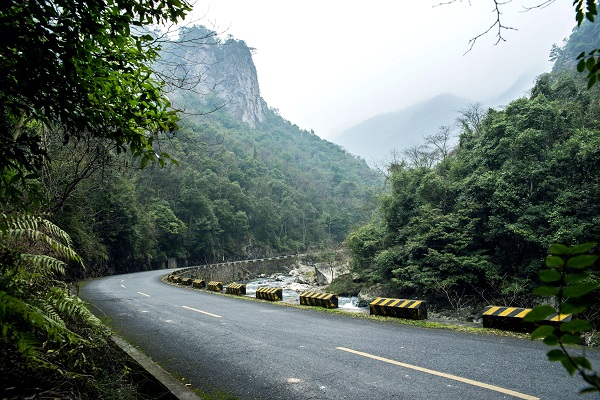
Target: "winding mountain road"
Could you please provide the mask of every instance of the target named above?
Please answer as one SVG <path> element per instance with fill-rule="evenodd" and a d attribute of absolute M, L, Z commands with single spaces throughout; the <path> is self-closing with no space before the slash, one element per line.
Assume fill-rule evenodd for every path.
<path fill-rule="evenodd" d="M 585 386 L 580 377 L 570 377 L 559 364 L 547 362 L 545 355 L 549 348 L 540 343 L 516 338 L 461 333 L 447 330 L 434 330 L 260 302 L 168 285 L 159 281 L 170 269 L 101 278 L 88 282 L 80 291 L 81 298 L 91 304 L 93 312 L 108 323 L 114 331 L 151 357 L 169 372 L 204 390 L 221 389 L 243 399 L 478 399 L 581 399 L 577 392 Z M 600 367 L 600 352 L 588 350 L 586 354 L 596 368 Z"/>

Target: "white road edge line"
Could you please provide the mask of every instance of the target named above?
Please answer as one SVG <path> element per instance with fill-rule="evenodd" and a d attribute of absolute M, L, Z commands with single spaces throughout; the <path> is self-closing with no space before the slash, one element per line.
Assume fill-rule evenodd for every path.
<path fill-rule="evenodd" d="M 336 349 L 373 359 L 395 365 L 442 377 L 454 380 L 475 386 L 495 391 L 526 400 L 540 400 L 540 398 L 525 394 L 520 393 L 509 389 L 505 389 L 500 387 L 457 376 L 408 364 L 389 359 L 358 351 L 342 347 L 336 347 Z"/>
<path fill-rule="evenodd" d="M 222 318 L 222 316 L 221 316 L 204 311 L 193 308 L 186 306 L 182 306 L 182 308 L 185 308 L 194 311 L 211 316 L 217 318 Z"/>
<path fill-rule="evenodd" d="M 148 297 L 152 297 L 149 295 L 138 291 L 137 293 L 144 296 Z"/>

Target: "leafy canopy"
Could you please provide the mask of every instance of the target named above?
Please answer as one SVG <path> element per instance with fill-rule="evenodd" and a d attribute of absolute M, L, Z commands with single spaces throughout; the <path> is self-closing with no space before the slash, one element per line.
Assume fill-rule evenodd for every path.
<path fill-rule="evenodd" d="M 144 29 L 148 25 L 174 23 L 183 18 L 192 7 L 184 0 L 110 0 L 89 2 L 84 0 L 55 0 L 40 2 L 20 0 L 0 3 L 0 90 L 0 141 L 3 157 L 0 161 L 0 175 L 5 178 L 12 173 L 16 180 L 26 178 L 25 170 L 32 170 L 41 162 L 44 152 L 39 136 L 48 125 L 60 126 L 64 142 L 85 136 L 92 136 L 110 140 L 122 151 L 128 150 L 146 160 L 157 157 L 152 148 L 154 133 L 175 130 L 177 118 L 162 90 L 162 84 L 153 77 L 151 63 L 157 58 L 159 46 Z M 3 178 L 3 185 L 15 183 Z"/>

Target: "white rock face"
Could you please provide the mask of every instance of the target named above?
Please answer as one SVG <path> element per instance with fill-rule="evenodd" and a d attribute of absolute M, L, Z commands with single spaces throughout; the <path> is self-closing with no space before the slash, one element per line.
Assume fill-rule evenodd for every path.
<path fill-rule="evenodd" d="M 180 104 L 197 104 L 196 109 L 184 111 L 199 113 L 206 113 L 222 107 L 234 117 L 253 127 L 265 119 L 265 105 L 261 98 L 256 68 L 253 62 L 251 50 L 244 41 L 229 39 L 222 44 L 214 39 L 205 39 L 209 31 L 202 28 L 193 28 L 186 31 L 179 43 L 164 44 L 164 62 L 158 65 L 164 75 L 172 78 L 169 87 L 169 97 L 175 108 Z"/>

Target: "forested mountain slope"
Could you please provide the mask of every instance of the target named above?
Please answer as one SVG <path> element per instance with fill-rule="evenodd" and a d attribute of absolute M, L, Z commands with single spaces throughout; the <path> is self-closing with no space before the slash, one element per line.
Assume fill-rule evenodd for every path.
<path fill-rule="evenodd" d="M 295 126 L 281 117 L 258 96 L 258 83 L 250 51 L 244 42 L 231 39 L 224 43 L 191 40 L 169 52 L 165 62 L 183 75 L 203 77 L 195 86 L 175 88 L 169 94 L 177 108 L 183 110 L 178 130 L 157 139 L 153 144 L 158 153 L 166 152 L 179 163 L 175 165 L 164 158 L 139 170 L 135 163 L 109 150 L 84 180 L 78 175 L 52 184 L 65 187 L 78 183 L 65 199 L 53 200 L 55 220 L 71 234 L 90 271 L 105 273 L 154 268 L 164 264 L 168 258 L 176 258 L 180 264 L 198 264 L 303 251 L 309 248 L 339 245 L 352 227 L 367 222 L 374 207 L 374 196 L 383 186 L 382 177 L 370 169 L 366 163 L 337 146 Z M 67 148 L 56 142 L 47 174 L 48 179 L 61 173 L 68 177 L 73 170 L 68 165 L 80 165 L 73 157 L 83 156 L 71 143 Z M 202 27 L 184 30 L 189 35 L 194 33 L 200 38 L 213 38 Z"/>
<path fill-rule="evenodd" d="M 537 285 L 537 274 L 551 243 L 574 244 L 597 240 L 600 236 L 600 95 L 598 85 L 588 90 L 584 76 L 557 68 L 556 72 L 539 76 L 529 98 L 515 100 L 504 109 L 486 111 L 480 124 L 464 123 L 457 147 L 446 155 L 439 155 L 437 164 L 429 167 L 415 159 L 390 165 L 392 192 L 384 197 L 372 222 L 351 234 L 346 242 L 353 255 L 354 270 L 362 276 L 366 285 L 380 284 L 384 291 L 399 297 L 420 296 L 438 304 L 492 303 L 525 306 L 533 304 L 532 288 Z M 585 29 L 598 28 L 593 24 L 584 24 L 572 38 L 598 38 Z M 563 49 L 553 50 L 562 57 L 571 47 L 570 40 Z"/>

